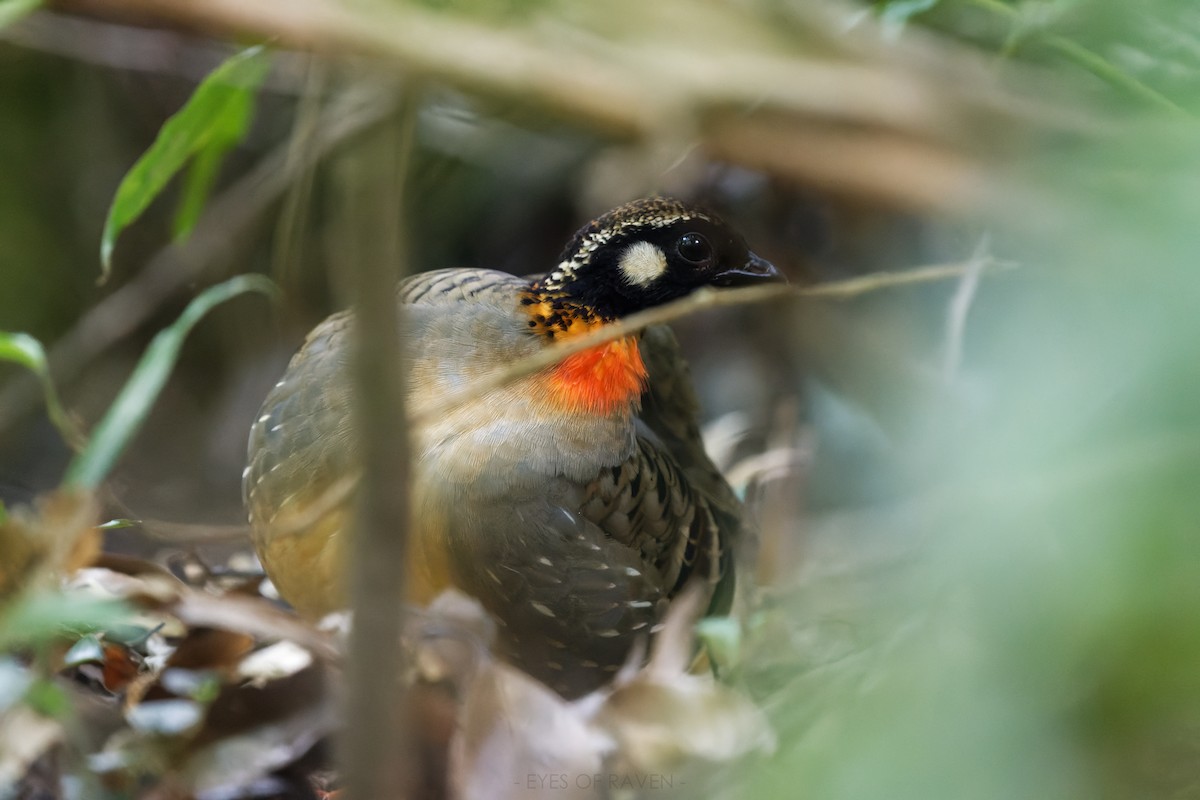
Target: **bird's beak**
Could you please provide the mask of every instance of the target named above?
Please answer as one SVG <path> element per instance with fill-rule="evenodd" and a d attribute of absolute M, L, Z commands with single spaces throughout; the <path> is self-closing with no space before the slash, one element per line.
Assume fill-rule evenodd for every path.
<path fill-rule="evenodd" d="M 715 275 L 711 281 L 713 285 L 730 287 L 751 285 L 764 282 L 786 282 L 786 278 L 782 274 L 773 264 L 751 252 L 745 264 L 741 266 L 725 270 Z"/>

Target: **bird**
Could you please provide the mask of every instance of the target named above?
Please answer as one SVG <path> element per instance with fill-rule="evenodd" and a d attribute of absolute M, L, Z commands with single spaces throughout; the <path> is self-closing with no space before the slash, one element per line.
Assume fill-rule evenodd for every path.
<path fill-rule="evenodd" d="M 656 633 L 670 604 L 690 584 L 699 584 L 712 613 L 727 612 L 734 582 L 733 550 L 747 524 L 738 498 L 705 452 L 699 428 L 699 406 L 686 362 L 669 327 L 653 326 L 566 357 L 558 363 L 452 406 L 410 432 L 412 452 L 411 516 L 404 573 L 410 602 L 423 605 L 450 587 L 476 598 L 496 622 L 498 654 L 567 698 L 579 697 L 610 682 L 637 642 Z M 631 201 L 598 217 L 574 233 L 553 269 L 528 277 L 477 268 L 442 269 L 412 275 L 398 283 L 409 402 L 432 403 L 544 349 L 705 287 L 732 287 L 785 280 L 777 268 L 751 251 L 740 234 L 710 211 L 669 197 Z M 258 556 L 279 594 L 302 614 L 315 618 L 346 605 L 344 570 L 351 501 L 328 502 L 329 487 L 357 469 L 349 371 L 353 313 L 337 313 L 313 329 L 265 400 L 250 433 L 243 491 Z"/>

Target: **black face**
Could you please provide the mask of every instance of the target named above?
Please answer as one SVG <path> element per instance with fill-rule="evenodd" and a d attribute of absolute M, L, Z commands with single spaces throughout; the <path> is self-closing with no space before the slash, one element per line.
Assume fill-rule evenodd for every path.
<path fill-rule="evenodd" d="M 664 225 L 632 224 L 625 226 L 593 250 L 563 282 L 563 288 L 604 316 L 618 317 L 679 298 L 703 286 L 727 287 L 784 280 L 774 266 L 752 253 L 742 238 L 730 227 L 710 215 L 681 218 Z"/>

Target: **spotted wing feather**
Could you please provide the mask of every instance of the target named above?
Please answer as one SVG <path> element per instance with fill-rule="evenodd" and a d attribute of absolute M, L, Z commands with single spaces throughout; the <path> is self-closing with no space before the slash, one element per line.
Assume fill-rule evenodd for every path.
<path fill-rule="evenodd" d="M 652 326 L 644 332 L 640 346 L 649 377 L 638 420 L 641 432 L 657 443 L 660 449 L 669 453 L 673 463 L 677 465 L 696 502 L 701 505 L 715 528 L 718 541 L 709 547 L 711 553 L 719 552 L 719 584 L 710 607 L 710 613 L 725 613 L 732 599 L 734 576 L 733 551 L 746 533 L 746 525 L 741 502 L 707 454 L 699 427 L 700 411 L 687 362 L 672 331 L 667 326 Z"/>
<path fill-rule="evenodd" d="M 521 503 L 505 503 L 477 516 L 474 523 L 453 523 L 451 552 L 458 583 L 483 603 L 497 618 L 499 643 L 508 659 L 567 697 L 576 697 L 606 683 L 625 661 L 637 637 L 650 635 L 665 612 L 668 599 L 656 566 L 647 563 L 638 551 L 610 537 L 590 519 L 567 510 L 578 490 L 563 483 L 565 496 L 555 499 L 533 498 Z"/>

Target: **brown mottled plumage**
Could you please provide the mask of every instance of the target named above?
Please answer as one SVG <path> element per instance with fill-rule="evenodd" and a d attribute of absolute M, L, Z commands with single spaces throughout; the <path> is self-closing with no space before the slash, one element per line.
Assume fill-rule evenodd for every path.
<path fill-rule="evenodd" d="M 696 423 L 697 406 L 686 368 L 670 330 L 660 327 L 583 352 L 453 409 L 414 432 L 413 523 L 407 573 L 413 601 L 424 602 L 451 585 L 477 597 L 499 622 L 501 646 L 509 659 L 569 697 L 604 683 L 623 662 L 636 636 L 653 632 L 671 599 L 696 578 L 712 592 L 732 571 L 730 548 L 741 524 L 739 503 L 703 451 Z M 775 269 L 749 252 L 738 235 L 711 215 L 664 198 L 630 203 L 587 225 L 573 238 L 556 269 L 533 281 L 489 270 L 444 270 L 417 275 L 401 283 L 411 398 L 425 400 L 450 393 L 550 344 L 701 287 L 778 279 Z M 314 616 L 343 605 L 341 577 L 348 508 L 339 507 L 290 530 L 330 485 L 356 468 L 349 407 L 349 314 L 334 315 L 315 329 L 267 398 L 251 433 L 244 489 L 260 557 L 284 598 Z"/>

